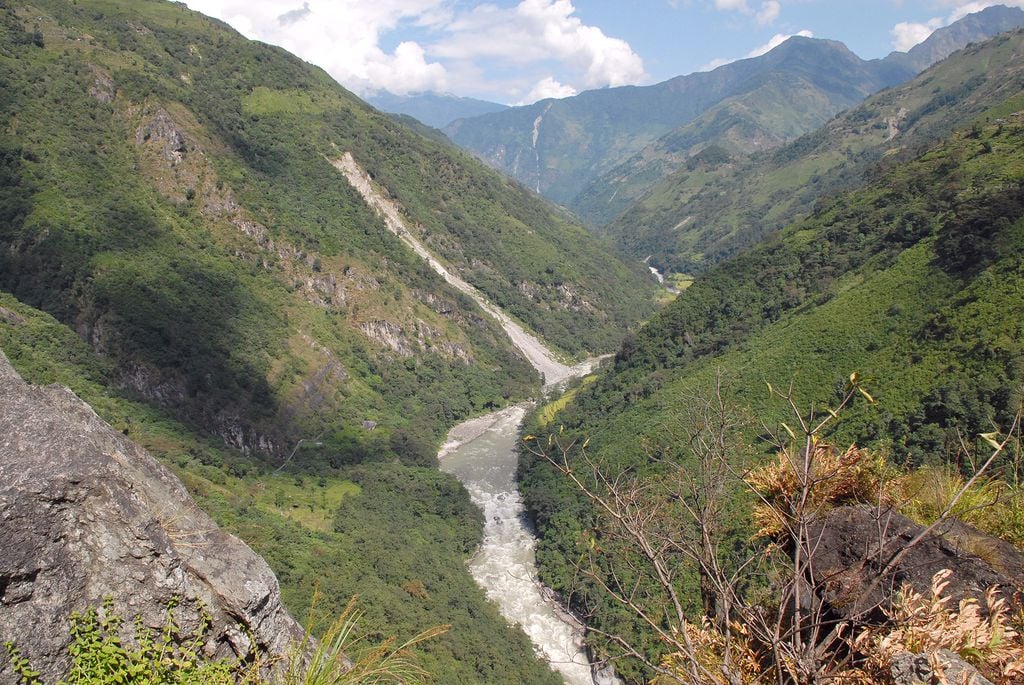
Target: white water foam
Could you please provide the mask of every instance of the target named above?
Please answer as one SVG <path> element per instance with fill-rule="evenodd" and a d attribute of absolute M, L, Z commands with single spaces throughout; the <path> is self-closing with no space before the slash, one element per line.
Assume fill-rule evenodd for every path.
<path fill-rule="evenodd" d="M 517 458 L 515 447 L 519 425 L 525 412 L 524 407 L 519 406 L 476 419 L 490 421 L 486 429 L 446 454 L 441 462 L 441 469 L 454 475 L 462 482 L 485 517 L 484 538 L 481 546 L 470 562 L 470 573 L 507 619 L 518 626 L 529 636 L 543 659 L 562 675 L 567 685 L 594 685 L 591 669 L 583 644 L 583 627 L 546 593 L 536 577 L 535 555 L 536 539 L 527 525 L 522 502 L 514 481 Z"/>

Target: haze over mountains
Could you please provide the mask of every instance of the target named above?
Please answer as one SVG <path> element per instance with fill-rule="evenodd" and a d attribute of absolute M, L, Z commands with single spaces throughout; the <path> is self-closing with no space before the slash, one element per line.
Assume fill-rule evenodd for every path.
<path fill-rule="evenodd" d="M 608 222 L 683 161 L 712 143 L 728 151 L 745 153 L 772 148 L 820 126 L 830 117 L 880 89 L 906 81 L 926 66 L 973 41 L 981 40 L 1024 23 L 1024 11 L 1000 6 L 989 8 L 935 32 L 907 54 L 893 53 L 881 60 L 862 60 L 836 41 L 793 37 L 765 55 L 728 64 L 712 71 L 680 76 L 652 86 L 609 88 L 454 122 L 444 129 L 450 138 L 488 163 L 595 224 Z"/>
<path fill-rule="evenodd" d="M 429 126 L 441 129 L 458 119 L 469 118 L 507 109 L 507 105 L 471 98 L 454 96 L 449 94 L 421 93 L 402 96 L 383 91 L 365 98 L 367 102 L 385 112 L 408 115 Z"/>
<path fill-rule="evenodd" d="M 744 156 L 715 143 L 693 156 L 665 178 L 653 185 L 641 198 L 597 232 L 609 238 L 626 251 L 667 272 L 699 273 L 759 242 L 797 218 L 810 212 L 816 201 L 861 182 L 866 171 L 883 158 L 906 157 L 965 122 L 973 114 L 1022 84 L 1024 66 L 1013 52 L 995 53 L 988 63 L 975 63 L 967 55 L 958 58 L 959 70 L 945 64 L 923 73 L 923 77 L 881 92 L 832 119 L 825 126 L 770 151 Z"/>

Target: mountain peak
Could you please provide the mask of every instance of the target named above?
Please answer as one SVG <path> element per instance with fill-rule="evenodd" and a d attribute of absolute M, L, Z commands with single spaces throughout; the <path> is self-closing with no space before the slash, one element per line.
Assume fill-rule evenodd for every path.
<path fill-rule="evenodd" d="M 998 34 L 1024 26 L 1024 9 L 1002 5 L 996 5 L 971 13 L 947 26 L 937 29 L 926 39 L 905 53 L 899 52 L 890 53 L 883 61 L 898 63 L 911 67 L 916 71 L 920 71 L 945 58 L 970 43 L 985 40 Z"/>

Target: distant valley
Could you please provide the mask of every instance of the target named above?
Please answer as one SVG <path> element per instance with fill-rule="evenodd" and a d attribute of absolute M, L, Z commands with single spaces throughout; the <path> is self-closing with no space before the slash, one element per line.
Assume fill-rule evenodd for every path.
<path fill-rule="evenodd" d="M 995 6 L 938 31 L 908 53 L 893 53 L 881 60 L 862 60 L 836 41 L 794 37 L 764 55 L 649 86 L 614 88 L 587 92 L 560 100 L 549 100 L 451 123 L 444 130 L 455 142 L 532 189 L 572 209 L 594 226 L 605 225 L 650 191 L 658 182 L 689 162 L 700 163 L 701 155 L 741 155 L 771 149 L 818 128 L 834 115 L 879 90 L 906 81 L 926 67 L 968 44 L 1024 24 L 1024 10 Z"/>

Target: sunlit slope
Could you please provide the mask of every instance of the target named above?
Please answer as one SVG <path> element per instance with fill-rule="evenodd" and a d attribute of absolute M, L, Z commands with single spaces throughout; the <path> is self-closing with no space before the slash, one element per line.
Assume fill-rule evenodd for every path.
<path fill-rule="evenodd" d="M 0 225 L 0 287 L 58 317 L 118 365 L 117 382 L 243 449 L 279 454 L 300 436 L 319 435 L 326 451 L 357 462 L 366 453 L 390 454 L 389 437 L 407 435 L 429 446 L 457 418 L 529 393 L 538 379 L 496 325 L 466 298 L 448 286 L 390 232 L 329 161 L 348 151 L 402 207 L 428 247 L 515 317 L 569 355 L 612 347 L 629 325 L 647 313 L 651 285 L 641 266 L 627 267 L 557 210 L 459 152 L 421 137 L 367 106 L 317 69 L 276 48 L 246 40 L 223 25 L 170 2 L 46 2 L 4 9 L 0 63 L 5 221 Z M 378 425 L 372 435 L 363 426 L 365 420 Z"/>
<path fill-rule="evenodd" d="M 780 390 L 792 386 L 797 405 L 806 411 L 834 406 L 850 373 L 859 372 L 876 404 L 860 401 L 844 414 L 830 440 L 878 447 L 900 463 L 943 463 L 955 456 L 960 439 L 1008 426 L 1019 406 L 1024 375 L 1024 266 L 1024 98 L 1019 95 L 977 114 L 976 121 L 900 164 L 885 169 L 859 188 L 820 201 L 812 214 L 763 244 L 708 270 L 621 349 L 613 365 L 592 384 L 580 390 L 563 410 L 526 430 L 541 437 L 561 430 L 561 443 L 588 441 L 589 456 L 611 472 L 657 473 L 660 459 L 686 459 L 686 414 L 695 396 L 710 396 L 721 373 L 726 399 L 751 420 L 747 438 L 757 451 L 770 449 L 758 440 L 758 426 L 777 427 L 780 420 L 792 420 L 783 402 L 769 400 L 766 383 Z M 574 600 L 600 631 L 640 635 L 619 609 L 576 584 L 572 561 L 584 554 L 592 534 L 592 510 L 547 462 L 524 453 L 522 486 L 542 539 L 538 553 L 544 580 Z M 699 608 L 693 576 L 680 576 L 682 592 Z M 742 516 L 724 524 L 743 530 Z"/>
<path fill-rule="evenodd" d="M 1024 84 L 1024 36 L 1017 31 L 961 51 L 906 84 L 879 93 L 816 131 L 774 151 L 745 158 L 722 145 L 703 149 L 603 230 L 626 251 L 645 259 L 650 254 L 652 264 L 665 271 L 700 272 L 754 244 L 797 217 L 810 213 L 816 201 L 876 176 L 889 166 L 900 164 L 952 130 L 972 122 L 982 112 L 1020 92 Z"/>

